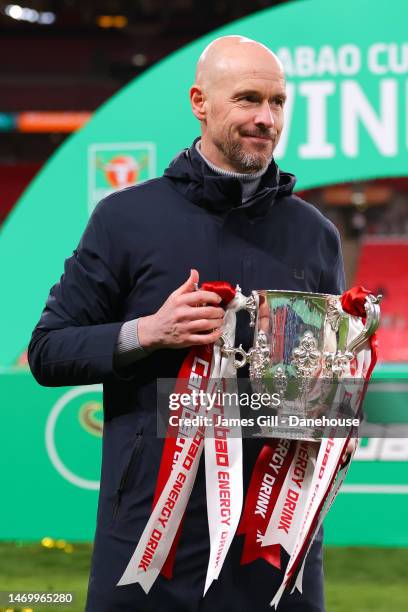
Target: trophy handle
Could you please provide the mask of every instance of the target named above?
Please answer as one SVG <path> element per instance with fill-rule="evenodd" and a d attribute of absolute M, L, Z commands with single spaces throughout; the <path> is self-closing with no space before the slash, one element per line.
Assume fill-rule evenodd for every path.
<path fill-rule="evenodd" d="M 364 306 L 367 314 L 365 325 L 362 331 L 347 345 L 345 350 L 346 352 L 355 353 L 359 350 L 369 337 L 370 338 L 375 333 L 378 328 L 380 320 L 380 307 L 379 305 L 382 298 L 382 295 L 375 296 L 370 294 L 366 297 Z"/>
<path fill-rule="evenodd" d="M 220 339 L 221 343 L 221 353 L 228 357 L 232 355 L 234 356 L 233 366 L 237 369 L 244 367 L 247 363 L 251 363 L 253 353 L 254 349 L 250 349 L 247 353 L 242 347 L 242 345 L 235 347 L 231 346 L 223 334 Z M 256 324 L 258 309 L 259 299 L 256 291 L 252 291 L 251 295 L 247 297 L 243 296 L 245 300 L 242 306 L 237 310 L 246 310 L 250 316 L 249 326 L 254 328 Z M 240 291 L 239 286 L 236 287 Z"/>

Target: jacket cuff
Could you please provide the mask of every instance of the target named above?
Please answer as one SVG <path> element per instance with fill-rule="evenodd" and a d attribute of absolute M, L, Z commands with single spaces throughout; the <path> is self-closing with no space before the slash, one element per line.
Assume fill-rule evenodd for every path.
<path fill-rule="evenodd" d="M 115 374 L 124 379 L 128 380 L 134 377 L 134 371 L 129 370 L 129 366 L 149 355 L 151 352 L 141 346 L 138 335 L 138 318 L 125 322 L 121 328 L 117 340 L 114 353 L 114 364 Z M 130 372 L 132 373 L 129 377 L 125 374 Z"/>

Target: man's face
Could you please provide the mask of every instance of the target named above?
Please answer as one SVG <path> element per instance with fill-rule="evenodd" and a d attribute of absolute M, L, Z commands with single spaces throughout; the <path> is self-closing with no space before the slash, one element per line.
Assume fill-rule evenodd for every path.
<path fill-rule="evenodd" d="M 263 61 L 253 67 L 245 66 L 230 71 L 226 78 L 215 81 L 213 88 L 207 91 L 206 117 L 203 128 L 203 138 L 214 152 L 222 166 L 227 166 L 239 172 L 257 172 L 269 164 L 283 128 L 283 109 L 286 97 L 284 77 L 276 61 Z"/>

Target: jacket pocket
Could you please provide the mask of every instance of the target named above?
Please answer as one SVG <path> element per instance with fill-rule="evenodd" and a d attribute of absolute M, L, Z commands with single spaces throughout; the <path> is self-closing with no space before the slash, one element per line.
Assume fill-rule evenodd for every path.
<path fill-rule="evenodd" d="M 121 477 L 115 496 L 115 500 L 113 510 L 113 515 L 112 517 L 114 521 L 118 516 L 122 501 L 122 497 L 127 487 L 129 481 L 129 477 L 133 468 L 137 463 L 141 451 L 143 440 L 143 434 L 139 432 L 136 436 L 132 451 L 129 459 L 122 473 Z"/>

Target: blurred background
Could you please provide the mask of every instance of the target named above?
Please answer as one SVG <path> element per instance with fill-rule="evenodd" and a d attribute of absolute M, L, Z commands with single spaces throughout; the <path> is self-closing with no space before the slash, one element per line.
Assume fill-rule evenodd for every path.
<path fill-rule="evenodd" d="M 158 175 L 181 147 L 188 146 L 199 131 L 188 109 L 188 85 L 192 82 L 195 62 L 205 45 L 216 35 L 238 33 L 259 39 L 280 54 L 288 77 L 287 129 L 276 158 L 281 168 L 298 175 L 298 193 L 329 216 L 341 233 L 348 288 L 360 283 L 383 296 L 379 363 L 366 402 L 367 417 L 377 428 L 378 436 L 362 440 L 344 487 L 326 521 L 326 586 L 328 611 L 406 611 L 408 598 L 408 529 L 405 521 L 408 509 L 408 440 L 405 433 L 408 380 L 408 141 L 408 40 L 403 29 L 408 17 L 408 6 L 401 0 L 373 4 L 365 0 L 312 0 L 294 3 L 259 0 L 27 0 L 20 5 L 0 1 L 0 265 L 2 295 L 0 351 L 1 470 L 0 589 L 74 590 L 78 601 L 69 610 L 83 610 L 96 512 L 102 429 L 101 388 L 47 389 L 39 387 L 28 372 L 26 348 L 51 286 L 62 274 L 63 262 L 75 246 L 97 199 L 112 191 Z M 42 609 L 13 606 L 1 610 Z"/>

